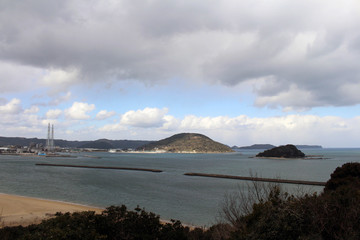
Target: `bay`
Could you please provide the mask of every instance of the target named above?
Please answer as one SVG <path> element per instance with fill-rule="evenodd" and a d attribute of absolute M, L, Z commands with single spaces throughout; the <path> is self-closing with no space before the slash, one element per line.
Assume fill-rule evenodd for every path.
<path fill-rule="evenodd" d="M 176 219 L 188 224 L 203 226 L 209 226 L 216 223 L 216 218 L 225 194 L 237 191 L 243 187 L 247 187 L 248 182 L 236 180 L 185 176 L 184 173 L 191 172 L 245 176 L 255 175 L 259 177 L 315 181 L 327 181 L 335 168 L 340 166 L 347 162 L 360 162 L 360 149 L 304 149 L 303 152 L 308 155 L 322 155 L 324 159 L 266 159 L 252 158 L 260 150 L 245 150 L 240 152 L 225 154 L 182 154 L 168 153 L 156 154 L 134 153 L 83 153 L 75 154 L 76 158 L 59 158 L 27 156 L 14 156 L 0 155 L 0 192 L 4 193 L 78 203 L 101 207 L 125 204 L 130 209 L 139 206 L 160 215 L 162 219 Z M 114 167 L 143 168 L 158 169 L 164 171 L 159 173 L 136 171 L 73 168 L 42 166 L 36 166 L 35 163 L 64 164 Z M 321 192 L 323 187 L 305 186 L 300 186 L 307 191 L 314 192 Z M 286 190 L 296 192 L 299 186 L 288 184 L 281 184 Z"/>

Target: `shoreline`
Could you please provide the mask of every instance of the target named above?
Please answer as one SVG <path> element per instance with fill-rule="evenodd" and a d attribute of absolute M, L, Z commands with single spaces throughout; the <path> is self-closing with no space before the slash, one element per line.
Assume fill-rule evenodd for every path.
<path fill-rule="evenodd" d="M 40 198 L 23 196 L 14 194 L 0 193 L 0 229 L 6 227 L 10 227 L 21 226 L 25 227 L 34 224 L 40 224 L 44 220 L 54 217 L 57 212 L 65 213 L 68 212 L 72 213 L 76 212 L 91 211 L 95 211 L 96 214 L 100 214 L 106 209 L 104 208 L 57 200 L 52 200 Z M 198 227 L 190 224 L 182 223 L 182 225 L 191 228 L 189 229 L 194 229 Z M 161 224 L 171 223 L 171 220 L 164 219 L 160 219 Z"/>
<path fill-rule="evenodd" d="M 41 221 L 53 217 L 56 212 L 60 212 L 64 213 L 69 212 L 95 211 L 97 213 L 101 213 L 104 209 L 102 208 L 90 206 L 67 202 L 37 198 L 17 195 L 2 193 L 0 193 L 0 228 L 8 226 L 28 226 L 28 225 L 41 223 Z"/>

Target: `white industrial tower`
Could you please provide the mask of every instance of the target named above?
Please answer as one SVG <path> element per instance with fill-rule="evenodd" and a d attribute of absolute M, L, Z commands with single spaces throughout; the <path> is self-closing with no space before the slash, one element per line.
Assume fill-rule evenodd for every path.
<path fill-rule="evenodd" d="M 52 123 L 51 137 L 50 144 L 52 152 L 53 151 L 55 150 L 54 139 L 54 126 Z"/>
<path fill-rule="evenodd" d="M 50 123 L 48 123 L 48 131 L 47 136 L 46 145 L 45 149 L 49 152 L 53 152 L 55 150 L 54 139 L 54 126 L 53 124 L 50 132 Z"/>

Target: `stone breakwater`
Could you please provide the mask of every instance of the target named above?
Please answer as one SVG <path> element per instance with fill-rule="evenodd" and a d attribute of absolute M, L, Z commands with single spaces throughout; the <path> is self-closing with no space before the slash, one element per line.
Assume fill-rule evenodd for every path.
<path fill-rule="evenodd" d="M 79 165 L 58 164 L 37 163 L 36 163 L 35 165 L 37 166 L 41 166 L 60 167 L 67 167 L 78 168 L 82 168 L 101 169 L 117 170 L 121 170 L 140 171 L 155 172 L 159 173 L 163 171 L 161 170 L 155 169 L 137 168 L 118 167 L 114 167 L 98 166 Z"/>
<path fill-rule="evenodd" d="M 268 178 L 250 177 L 239 176 L 227 175 L 216 174 L 196 173 L 186 173 L 183 175 L 189 176 L 208 177 L 215 178 L 219 178 L 232 179 L 239 180 L 256 181 L 267 182 L 282 183 L 293 184 L 310 185 L 321 186 L 325 186 L 326 182 L 311 181 L 299 180 L 279 179 Z"/>

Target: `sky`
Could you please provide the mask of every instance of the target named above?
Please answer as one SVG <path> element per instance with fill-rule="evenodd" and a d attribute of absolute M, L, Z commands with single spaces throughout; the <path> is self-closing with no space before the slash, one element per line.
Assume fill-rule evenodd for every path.
<path fill-rule="evenodd" d="M 26 0 L 22 1 L 0 0 L 0 136 L 46 138 L 48 122 L 55 127 L 55 139 L 78 140 L 93 140 L 100 139 L 159 140 L 177 133 L 192 132 L 204 134 L 217 141 L 230 145 L 244 146 L 258 143 L 283 144 L 314 144 L 326 147 L 360 147 L 360 2 L 356 0 L 337 1 L 333 0 L 199 0 L 195 1 L 179 0 Z"/>

